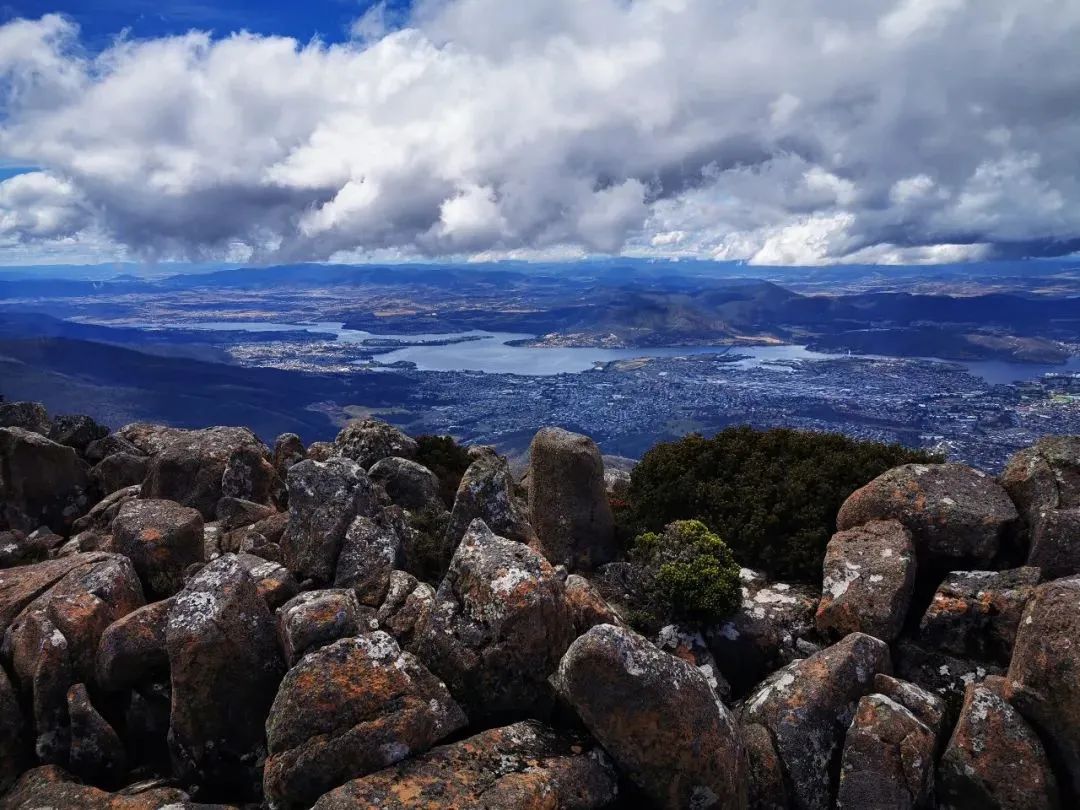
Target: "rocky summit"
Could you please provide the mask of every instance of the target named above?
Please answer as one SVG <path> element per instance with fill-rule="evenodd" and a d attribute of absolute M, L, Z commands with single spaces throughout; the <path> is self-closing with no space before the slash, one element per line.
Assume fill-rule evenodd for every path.
<path fill-rule="evenodd" d="M 717 605 L 695 587 L 718 576 L 725 559 L 702 527 L 696 538 L 714 557 L 663 556 L 647 582 L 620 514 L 637 481 L 621 472 L 616 492 L 594 441 L 555 427 L 538 431 L 522 481 L 491 448 L 472 448 L 452 481 L 417 441 L 376 418 L 351 423 L 333 441 L 306 446 L 292 433 L 268 445 L 246 428 L 212 426 L 197 430 L 134 423 L 113 432 L 88 417 L 52 415 L 36 403 L 10 403 L 0 428 L 0 810 L 170 808 L 587 810 L 591 808 L 1015 810 L 1080 807 L 1080 438 L 1054 436 L 1016 454 L 1000 479 L 956 463 L 905 464 L 863 482 L 840 507 L 816 577 L 783 583 L 731 560 L 731 592 L 722 614 L 677 610 L 680 597 Z M 645 609 L 667 599 L 663 622 L 648 621 Z"/>

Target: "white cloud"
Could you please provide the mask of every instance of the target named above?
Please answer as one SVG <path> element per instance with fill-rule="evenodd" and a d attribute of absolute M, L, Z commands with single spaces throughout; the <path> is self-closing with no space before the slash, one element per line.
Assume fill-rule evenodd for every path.
<path fill-rule="evenodd" d="M 0 158 L 42 168 L 30 179 L 0 184 L 0 260 L 81 240 L 107 252 L 159 258 L 346 259 L 362 256 L 574 256 L 591 251 L 735 258 L 762 263 L 887 262 L 1077 250 L 1080 240 L 1080 50 L 1080 4 L 1066 0 L 829 0 L 589 0 L 421 0 L 407 16 L 394 15 L 382 3 L 355 23 L 352 41 L 334 45 L 244 34 L 218 39 L 199 33 L 142 41 L 120 41 L 97 56 L 83 52 L 74 25 L 57 15 L 0 26 Z"/>

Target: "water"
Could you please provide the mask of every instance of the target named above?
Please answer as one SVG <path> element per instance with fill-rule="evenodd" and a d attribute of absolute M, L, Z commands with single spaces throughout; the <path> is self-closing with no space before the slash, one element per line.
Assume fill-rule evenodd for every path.
<path fill-rule="evenodd" d="M 297 324 L 249 321 L 207 321 L 194 323 L 163 324 L 143 322 L 125 324 L 139 328 L 177 328 L 214 331 L 244 331 L 248 332 L 301 331 L 335 336 L 339 341 L 357 343 L 370 339 L 395 339 L 414 344 L 424 341 L 476 337 L 481 339 L 433 346 L 412 345 L 377 355 L 377 362 L 387 364 L 402 361 L 413 362 L 420 371 L 472 371 L 545 376 L 586 371 L 601 363 L 623 359 L 727 353 L 744 357 L 731 365 L 740 368 L 763 368 L 781 371 L 789 370 L 786 362 L 835 359 L 849 356 L 811 351 L 804 346 L 791 345 L 769 346 L 734 346 L 660 347 L 617 349 L 595 348 L 538 348 L 506 345 L 510 342 L 535 337 L 529 334 L 475 330 L 451 334 L 376 334 L 360 330 L 345 329 L 339 322 L 317 322 Z M 958 364 L 992 385 L 1037 379 L 1047 373 L 1080 373 L 1080 357 L 1073 356 L 1065 365 L 1035 364 L 991 360 L 962 362 L 920 358 Z M 889 359 L 871 355 L 850 355 L 875 359 Z"/>

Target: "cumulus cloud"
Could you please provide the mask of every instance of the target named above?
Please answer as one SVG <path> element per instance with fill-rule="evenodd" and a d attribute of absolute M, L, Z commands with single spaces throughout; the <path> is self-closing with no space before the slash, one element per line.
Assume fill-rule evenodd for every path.
<path fill-rule="evenodd" d="M 937 261 L 996 256 L 1064 254 L 1080 247 L 1080 6 L 1071 0 L 767 0 L 420 0 L 403 16 L 380 3 L 356 22 L 349 42 L 330 45 L 240 32 L 221 39 L 200 32 L 143 41 L 119 40 L 101 53 L 86 53 L 70 20 L 54 15 L 0 25 L 0 157 L 41 169 L 0 183 L 0 251 L 95 237 L 127 255 L 166 258 L 243 257 L 249 261 L 338 260 L 361 256 L 682 255 L 785 264 Z"/>

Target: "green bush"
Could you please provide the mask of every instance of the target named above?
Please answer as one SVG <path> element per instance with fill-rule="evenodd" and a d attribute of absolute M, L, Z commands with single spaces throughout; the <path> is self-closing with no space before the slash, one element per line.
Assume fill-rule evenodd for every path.
<path fill-rule="evenodd" d="M 815 582 L 820 581 L 822 560 L 840 506 L 851 493 L 886 470 L 904 463 L 937 461 L 941 458 L 902 446 L 852 440 L 842 435 L 779 429 L 760 431 L 743 426 L 724 430 L 710 439 L 694 433 L 674 442 L 658 444 L 647 453 L 631 473 L 630 506 L 621 515 L 623 537 L 658 530 L 675 520 L 696 519 L 723 538 L 741 565 L 765 571 L 770 577 Z"/>
<path fill-rule="evenodd" d="M 417 447 L 416 461 L 431 470 L 440 480 L 440 495 L 448 508 L 452 508 L 458 486 L 464 473 L 471 463 L 467 449 L 459 444 L 450 436 L 423 435 L 416 437 Z"/>
<path fill-rule="evenodd" d="M 412 531 L 411 543 L 407 546 L 406 559 L 407 570 L 419 579 L 436 587 L 449 565 L 453 551 L 445 547 L 445 535 L 449 522 L 449 513 L 428 509 L 409 514 L 409 526 Z"/>
<path fill-rule="evenodd" d="M 648 606 L 637 606 L 654 614 L 661 623 L 671 620 L 718 622 L 735 612 L 741 603 L 739 567 L 727 545 L 700 521 L 684 520 L 670 523 L 661 534 L 646 531 L 635 539 L 630 559 L 643 571 Z"/>

